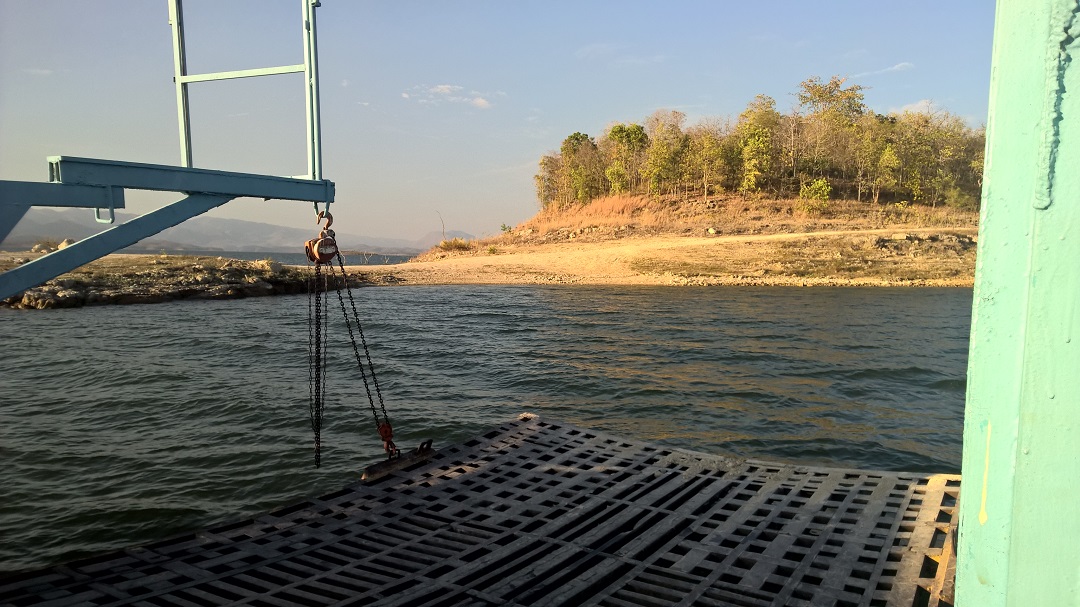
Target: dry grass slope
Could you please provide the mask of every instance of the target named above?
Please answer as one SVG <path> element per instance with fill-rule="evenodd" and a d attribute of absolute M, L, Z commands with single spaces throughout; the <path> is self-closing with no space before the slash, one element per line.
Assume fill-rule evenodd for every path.
<path fill-rule="evenodd" d="M 481 255 L 502 252 L 509 246 L 575 241 L 600 241 L 637 236 L 695 236 L 784 234 L 847 230 L 939 228 L 976 229 L 978 220 L 978 212 L 942 207 L 905 204 L 877 204 L 847 200 L 832 200 L 819 212 L 808 210 L 803 199 L 759 199 L 736 196 L 717 196 L 708 200 L 623 195 L 600 198 L 588 204 L 541 210 L 533 217 L 501 235 L 469 242 L 469 246 L 438 247 L 417 258 L 422 261 L 445 258 L 454 255 Z"/>

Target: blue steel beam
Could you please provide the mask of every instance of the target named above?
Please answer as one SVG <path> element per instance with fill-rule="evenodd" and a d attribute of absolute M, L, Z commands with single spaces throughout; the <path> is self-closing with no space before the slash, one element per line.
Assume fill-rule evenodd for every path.
<path fill-rule="evenodd" d="M 5 204 L 2 212 L 0 212 L 0 242 L 2 242 L 22 218 L 29 208 L 29 205 L 11 203 Z"/>
<path fill-rule="evenodd" d="M 303 34 L 304 38 L 305 97 L 307 132 L 308 178 L 316 180 L 322 179 L 321 123 L 320 114 L 316 8 L 320 6 L 319 0 L 302 0 L 304 28 Z"/>
<path fill-rule="evenodd" d="M 99 208 L 124 208 L 123 189 L 92 185 L 76 185 L 57 183 L 10 181 L 0 181 L 0 204 L 6 205 Z"/>
<path fill-rule="evenodd" d="M 124 208 L 124 199 L 123 190 L 119 188 L 51 183 L 11 181 L 0 181 L 0 204 L 3 210 L 0 214 L 0 242 L 4 239 L 19 222 L 30 206 L 78 207 L 99 209 L 110 208 Z"/>
<path fill-rule="evenodd" d="M 202 194 L 193 194 L 188 197 L 82 240 L 72 245 L 0 274 L 0 299 L 4 299 L 120 249 L 221 205 L 231 200 L 234 196 Z"/>
<path fill-rule="evenodd" d="M 335 184 L 328 180 L 313 180 L 302 178 L 270 176 L 203 169 L 61 156 L 49 158 L 50 181 L 71 184 L 119 187 L 146 190 L 207 194 L 234 197 L 254 197 L 268 199 L 298 200 L 329 203 L 334 200 Z"/>

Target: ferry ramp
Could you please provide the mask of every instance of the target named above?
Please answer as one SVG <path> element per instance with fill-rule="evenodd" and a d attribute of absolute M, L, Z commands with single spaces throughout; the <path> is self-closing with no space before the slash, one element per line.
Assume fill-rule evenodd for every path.
<path fill-rule="evenodd" d="M 131 605 L 143 607 L 222 605 L 383 605 L 476 606 L 594 605 L 615 607 L 688 606 L 950 606 L 960 476 L 824 468 L 723 457 L 656 446 L 525 414 L 460 445 L 442 449 L 428 461 L 254 518 L 235 522 L 145 546 L 0 579 L 0 605 Z"/>

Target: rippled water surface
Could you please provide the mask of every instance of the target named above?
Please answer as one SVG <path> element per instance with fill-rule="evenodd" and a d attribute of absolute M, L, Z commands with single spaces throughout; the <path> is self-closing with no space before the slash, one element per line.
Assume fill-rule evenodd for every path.
<path fill-rule="evenodd" d="M 525 411 L 625 436 L 701 451 L 776 460 L 877 469 L 958 472 L 971 293 L 969 289 L 510 287 L 370 287 L 356 292 L 382 389 L 402 448 L 432 437 L 437 446 L 462 441 Z M 332 326 L 323 468 L 313 469 L 308 415 L 307 296 L 28 312 L 0 310 L 0 336 L 5 362 L 0 378 L 0 570 L 21 569 L 166 537 L 185 530 L 257 513 L 308 495 L 328 492 L 358 479 L 357 470 L 382 455 L 340 315 Z"/>

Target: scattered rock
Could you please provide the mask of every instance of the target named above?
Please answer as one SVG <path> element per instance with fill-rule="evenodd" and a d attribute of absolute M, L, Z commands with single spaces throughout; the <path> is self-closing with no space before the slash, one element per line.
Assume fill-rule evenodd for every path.
<path fill-rule="evenodd" d="M 256 279 L 248 285 L 244 287 L 243 291 L 244 295 L 253 296 L 267 295 L 272 293 L 274 289 L 274 286 L 265 281 L 260 279 Z"/>
<path fill-rule="evenodd" d="M 20 305 L 24 308 L 37 309 L 46 309 L 55 307 L 55 298 L 47 292 L 31 290 L 24 292 Z"/>
<path fill-rule="evenodd" d="M 76 243 L 73 239 L 64 239 L 57 247 L 58 250 L 66 248 Z"/>
<path fill-rule="evenodd" d="M 255 269 L 266 271 L 275 274 L 280 273 L 283 269 L 283 265 L 276 261 L 269 259 L 255 261 L 253 265 Z"/>
<path fill-rule="evenodd" d="M 60 308 L 79 307 L 83 305 L 85 299 L 83 294 L 77 290 L 69 289 L 60 290 L 55 296 L 56 302 L 56 307 Z"/>

